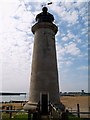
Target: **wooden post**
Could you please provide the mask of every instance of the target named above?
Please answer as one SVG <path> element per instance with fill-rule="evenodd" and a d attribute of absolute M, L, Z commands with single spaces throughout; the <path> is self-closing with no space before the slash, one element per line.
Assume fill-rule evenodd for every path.
<path fill-rule="evenodd" d="M 90 118 L 90 114 L 88 114 L 89 119 Z M 90 106 L 88 111 L 90 112 Z"/>
<path fill-rule="evenodd" d="M 10 112 L 10 120 L 12 117 L 12 112 Z M 12 106 L 10 106 L 10 110 L 12 110 Z"/>
<path fill-rule="evenodd" d="M 0 112 L 0 120 L 2 120 L 2 112 Z"/>
<path fill-rule="evenodd" d="M 89 108 L 89 113 L 90 111 L 90 106 Z"/>
<path fill-rule="evenodd" d="M 9 110 L 9 106 L 6 106 L 6 110 Z M 5 113 L 10 113 L 8 111 Z"/>
<path fill-rule="evenodd" d="M 29 110 L 28 113 L 28 120 L 31 120 L 31 114 Z"/>
<path fill-rule="evenodd" d="M 77 115 L 79 119 L 80 117 L 80 113 L 79 104 L 77 104 Z"/>

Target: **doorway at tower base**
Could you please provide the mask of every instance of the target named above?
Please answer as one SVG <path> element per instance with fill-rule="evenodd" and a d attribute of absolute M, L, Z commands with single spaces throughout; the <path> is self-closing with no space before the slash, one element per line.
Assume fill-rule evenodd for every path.
<path fill-rule="evenodd" d="M 50 114 L 50 113 L 52 110 L 53 108 L 56 112 L 56 110 L 64 111 L 65 109 L 65 107 L 61 102 L 57 104 L 52 104 L 49 99 L 49 93 L 40 93 L 40 98 L 38 102 L 39 103 L 30 102 L 29 100 L 29 102 L 25 104 L 24 109 L 25 110 L 30 111 L 30 113 L 33 113 L 37 111 L 38 112 L 42 115 L 46 115 Z"/>

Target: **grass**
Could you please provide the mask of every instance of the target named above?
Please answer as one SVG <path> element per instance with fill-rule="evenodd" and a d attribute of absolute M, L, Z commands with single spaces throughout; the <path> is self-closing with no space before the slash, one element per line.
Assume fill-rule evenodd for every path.
<path fill-rule="evenodd" d="M 69 114 L 69 120 L 83 120 L 83 118 L 79 118 L 71 114 Z"/>
<path fill-rule="evenodd" d="M 75 117 L 69 117 L 69 120 L 81 120 L 81 118 Z"/>
<path fill-rule="evenodd" d="M 69 118 L 69 120 L 86 120 L 82 118 L 72 117 L 73 118 Z"/>
<path fill-rule="evenodd" d="M 28 120 L 28 114 L 24 113 L 20 113 L 18 114 L 19 113 L 14 113 L 12 116 L 14 117 L 10 118 L 10 114 L 6 113 L 3 113 L 2 118 L 2 120 Z"/>
<path fill-rule="evenodd" d="M 8 113 L 3 113 L 2 118 L 2 120 L 28 120 L 28 114 L 26 113 L 13 113 L 13 116 L 12 114 L 13 118 L 10 119 L 10 114 Z M 75 117 L 74 115 L 70 114 L 69 116 L 69 120 L 83 120 L 83 119 Z"/>

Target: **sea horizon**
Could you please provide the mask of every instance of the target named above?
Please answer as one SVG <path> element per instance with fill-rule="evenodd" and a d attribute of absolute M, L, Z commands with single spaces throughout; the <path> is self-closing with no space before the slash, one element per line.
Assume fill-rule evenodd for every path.
<path fill-rule="evenodd" d="M 18 95 L 20 96 L 16 95 L 12 95 L 14 96 L 9 95 L 7 96 L 8 95 L 0 96 L 0 104 L 1 102 L 5 102 L 18 101 L 27 101 L 29 97 L 29 94 L 25 94 L 27 95 Z"/>

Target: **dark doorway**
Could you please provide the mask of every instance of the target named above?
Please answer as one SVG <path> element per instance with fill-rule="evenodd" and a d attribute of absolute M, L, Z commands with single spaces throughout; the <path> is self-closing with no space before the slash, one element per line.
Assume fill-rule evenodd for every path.
<path fill-rule="evenodd" d="M 42 94 L 41 97 L 41 102 L 40 100 L 41 104 L 41 114 L 46 115 L 48 114 L 48 94 Z"/>

